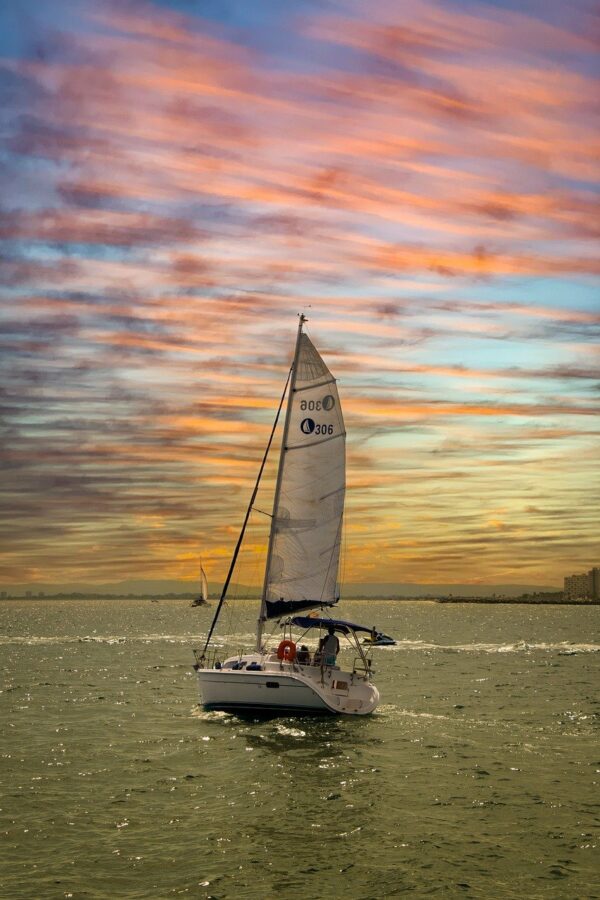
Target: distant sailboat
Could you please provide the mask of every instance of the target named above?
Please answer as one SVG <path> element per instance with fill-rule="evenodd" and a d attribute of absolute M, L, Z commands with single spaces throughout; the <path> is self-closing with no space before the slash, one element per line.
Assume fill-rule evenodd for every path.
<path fill-rule="evenodd" d="M 312 608 L 333 606 L 339 598 L 337 577 L 340 551 L 345 490 L 345 427 L 335 380 L 303 329 L 305 317 L 300 318 L 294 358 L 221 596 L 203 650 L 195 650 L 197 675 L 205 708 L 230 711 L 260 710 L 290 714 L 309 712 L 360 715 L 372 713 L 379 701 L 379 692 L 372 683 L 370 663 L 356 633 L 371 633 L 372 629 L 343 620 L 297 613 Z M 272 516 L 264 583 L 257 626 L 255 650 L 219 661 L 216 650 L 208 650 L 227 591 L 289 384 L 289 390 Z M 262 633 L 268 620 L 279 619 L 283 630 L 282 639 L 269 648 Z M 353 655 L 350 669 L 337 666 L 338 636 L 347 639 Z M 292 639 L 293 629 L 300 631 L 300 641 L 307 633 L 322 635 L 315 653 Z"/>
<path fill-rule="evenodd" d="M 200 569 L 201 593 L 192 601 L 191 606 L 194 607 L 208 605 L 208 584 L 206 575 L 203 567 L 201 564 Z"/>

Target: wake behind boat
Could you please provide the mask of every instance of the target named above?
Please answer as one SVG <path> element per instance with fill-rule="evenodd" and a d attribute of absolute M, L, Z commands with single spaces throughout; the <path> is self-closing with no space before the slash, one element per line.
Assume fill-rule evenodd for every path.
<path fill-rule="evenodd" d="M 345 427 L 335 380 L 303 329 L 305 317 L 300 315 L 294 358 L 221 596 L 203 650 L 195 650 L 197 675 L 205 708 L 232 711 L 265 711 L 292 714 L 308 712 L 359 715 L 370 714 L 379 704 L 379 692 L 372 682 L 371 664 L 357 635 L 373 630 L 341 619 L 298 615 L 302 610 L 331 607 L 339 601 L 338 572 L 345 491 Z M 220 660 L 210 644 L 223 605 L 289 384 L 289 389 L 271 524 L 263 589 L 257 624 L 255 650 Z M 263 633 L 268 620 L 279 620 L 283 633 L 271 646 Z M 312 650 L 298 642 L 317 633 L 320 642 Z M 338 654 L 345 649 L 352 651 L 344 666 L 338 665 Z"/>

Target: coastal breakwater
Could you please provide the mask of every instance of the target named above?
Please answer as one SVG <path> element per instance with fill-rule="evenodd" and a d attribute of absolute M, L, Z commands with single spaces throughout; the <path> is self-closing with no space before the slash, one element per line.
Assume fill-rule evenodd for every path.
<path fill-rule="evenodd" d="M 478 596 L 452 596 L 435 598 L 438 603 L 468 603 L 491 604 L 525 604 L 548 605 L 583 605 L 587 606 L 600 604 L 600 600 L 588 598 L 570 599 L 563 599 L 562 595 L 551 594 L 553 595 L 526 595 L 514 597 Z"/>

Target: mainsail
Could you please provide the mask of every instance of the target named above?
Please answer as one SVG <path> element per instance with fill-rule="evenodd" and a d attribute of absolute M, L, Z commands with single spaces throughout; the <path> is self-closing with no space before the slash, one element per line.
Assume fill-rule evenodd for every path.
<path fill-rule="evenodd" d="M 338 600 L 337 581 L 345 490 L 345 428 L 335 380 L 308 337 L 300 329 L 292 376 L 273 514 L 263 595 L 263 615 L 269 618 Z"/>

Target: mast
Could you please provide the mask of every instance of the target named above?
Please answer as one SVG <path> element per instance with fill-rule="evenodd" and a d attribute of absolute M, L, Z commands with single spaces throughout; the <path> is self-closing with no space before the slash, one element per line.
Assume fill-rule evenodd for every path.
<path fill-rule="evenodd" d="M 291 378 L 279 462 L 273 505 L 273 509 L 266 562 L 260 613 L 257 623 L 257 631 L 256 648 L 259 653 L 261 649 L 263 627 L 266 620 L 266 597 L 269 571 L 271 561 L 276 524 L 276 513 L 278 506 L 284 465 L 286 445 L 289 429 L 296 379 L 297 367 L 303 325 L 307 318 L 300 312 L 294 356 L 291 369 Z"/>

